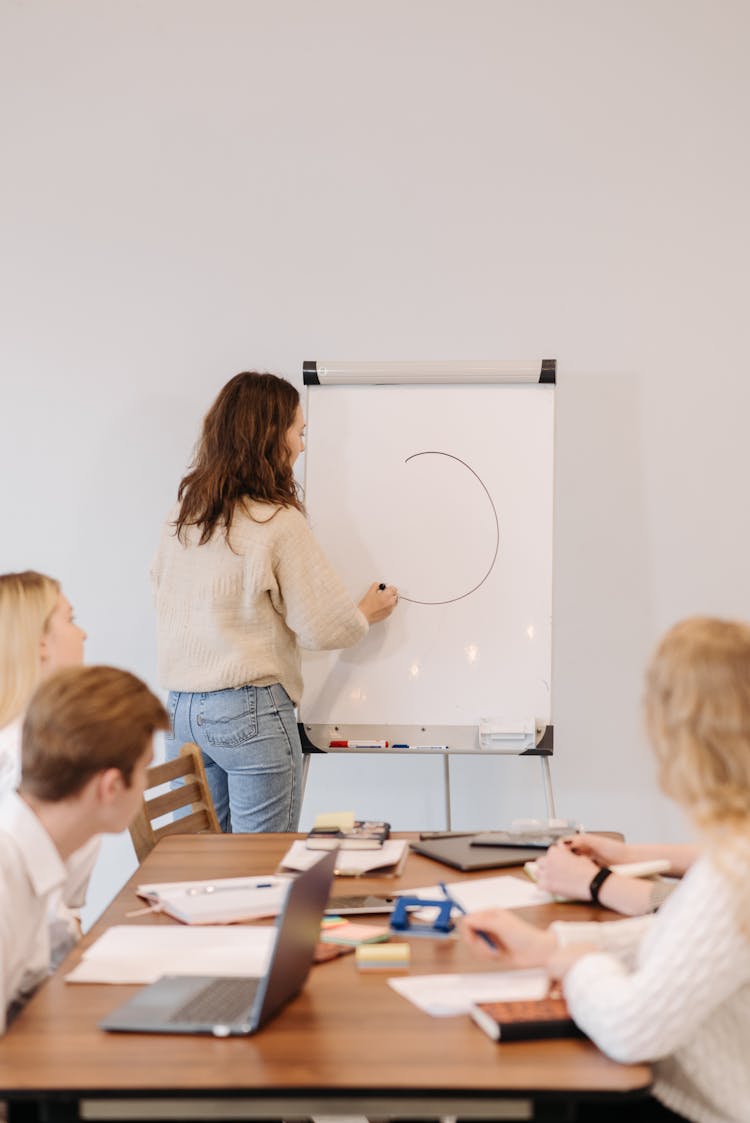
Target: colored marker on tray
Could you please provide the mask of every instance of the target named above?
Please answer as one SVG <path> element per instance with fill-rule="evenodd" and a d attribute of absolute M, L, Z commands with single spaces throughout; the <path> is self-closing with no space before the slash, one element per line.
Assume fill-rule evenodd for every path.
<path fill-rule="evenodd" d="M 441 745 L 394 743 L 391 747 L 394 749 L 399 749 L 415 751 L 436 752 L 441 752 L 449 750 L 449 746 L 445 744 Z"/>
<path fill-rule="evenodd" d="M 329 748 L 388 748 L 389 742 L 386 740 L 331 740 L 329 743 Z"/>

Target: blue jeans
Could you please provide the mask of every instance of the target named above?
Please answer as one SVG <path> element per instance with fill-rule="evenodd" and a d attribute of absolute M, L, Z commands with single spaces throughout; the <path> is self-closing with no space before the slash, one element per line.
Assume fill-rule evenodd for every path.
<path fill-rule="evenodd" d="M 167 703 L 172 728 L 166 739 L 167 759 L 176 757 L 182 744 L 190 740 L 200 747 L 218 821 L 223 831 L 236 833 L 297 831 L 301 799 L 302 753 L 293 704 L 280 683 L 267 686 L 246 686 L 202 693 L 170 692 Z"/>

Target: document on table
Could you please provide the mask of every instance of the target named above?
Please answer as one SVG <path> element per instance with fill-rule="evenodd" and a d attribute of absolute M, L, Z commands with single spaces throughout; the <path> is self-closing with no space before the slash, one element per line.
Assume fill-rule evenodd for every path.
<path fill-rule="evenodd" d="M 383 874 L 400 871 L 408 853 L 408 841 L 388 839 L 377 850 L 348 850 L 339 852 L 335 874 L 342 876 L 360 876 L 371 871 L 379 871 Z M 281 861 L 281 866 L 299 871 L 307 869 L 320 859 L 320 851 L 307 849 L 305 840 L 295 840 Z"/>
<path fill-rule="evenodd" d="M 497 971 L 489 973 L 410 976 L 388 978 L 389 985 L 403 997 L 431 1016 L 444 1017 L 468 1013 L 471 1005 L 478 1002 L 522 1000 L 538 1000 L 546 997 L 549 989 L 549 978 L 546 972 L 540 969 Z"/>
<path fill-rule="evenodd" d="M 532 881 L 509 875 L 491 877 L 451 882 L 447 887 L 454 901 L 468 913 L 488 908 L 503 908 L 510 909 L 548 903 L 554 899 L 551 895 L 539 889 Z M 445 896 L 439 885 L 435 885 L 415 890 L 398 890 L 396 894 L 414 896 L 424 899 L 433 899 L 437 902 L 445 902 Z M 423 909 L 414 914 L 419 919 L 432 920 L 434 910 Z"/>
<path fill-rule="evenodd" d="M 180 882 L 143 884 L 137 887 L 137 894 L 151 902 L 158 909 L 187 924 L 224 924 L 277 915 L 281 912 L 292 878 L 288 876 L 265 875 L 257 877 L 242 877 Z"/>
<path fill-rule="evenodd" d="M 82 960 L 66 977 L 67 982 L 82 983 L 146 984 L 166 974 L 201 975 L 262 976 L 267 969 L 275 932 L 274 926 L 196 927 L 144 925 L 123 925 L 110 928 L 84 952 Z"/>

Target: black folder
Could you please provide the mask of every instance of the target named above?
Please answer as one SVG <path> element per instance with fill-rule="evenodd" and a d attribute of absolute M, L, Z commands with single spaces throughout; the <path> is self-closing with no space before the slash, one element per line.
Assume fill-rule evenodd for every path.
<path fill-rule="evenodd" d="M 530 848 L 514 846 L 472 846 L 473 836 L 412 841 L 409 846 L 415 852 L 454 868 L 465 871 L 521 866 L 527 861 L 537 859 L 542 852 L 538 847 Z"/>

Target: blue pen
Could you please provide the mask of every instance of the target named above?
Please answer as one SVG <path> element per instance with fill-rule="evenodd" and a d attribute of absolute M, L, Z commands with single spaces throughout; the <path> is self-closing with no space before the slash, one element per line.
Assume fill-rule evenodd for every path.
<path fill-rule="evenodd" d="M 468 915 L 466 910 L 463 907 L 449 892 L 445 883 L 439 882 L 439 887 L 443 893 L 445 898 L 450 902 L 452 906 L 456 909 L 463 915 Z M 478 929 L 474 929 L 475 933 L 495 952 L 498 950 L 496 945 L 488 933 Z"/>

